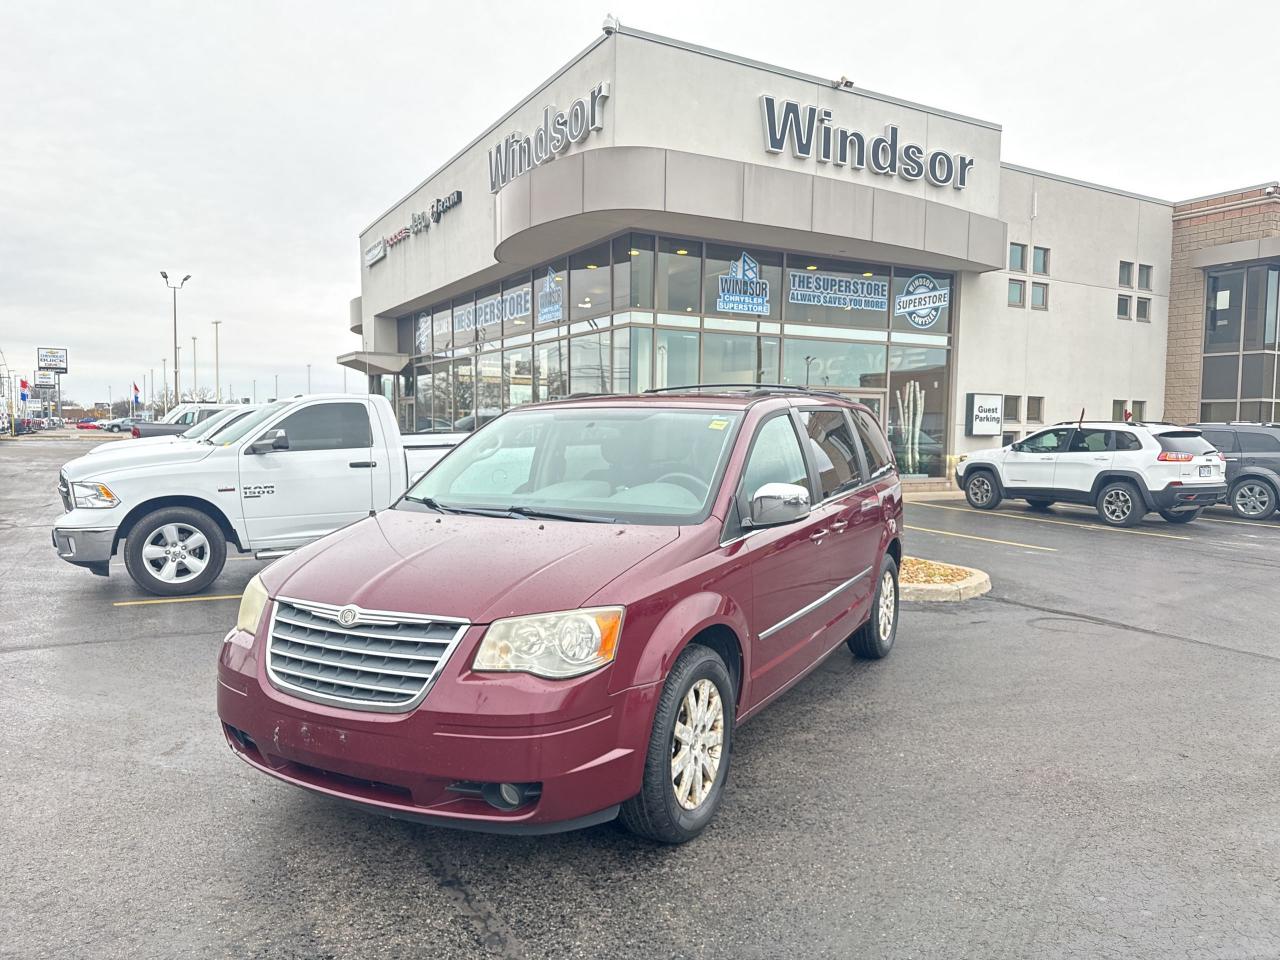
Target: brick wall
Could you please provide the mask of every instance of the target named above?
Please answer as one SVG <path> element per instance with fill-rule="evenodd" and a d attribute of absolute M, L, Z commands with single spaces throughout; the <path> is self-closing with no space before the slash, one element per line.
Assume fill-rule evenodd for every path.
<path fill-rule="evenodd" d="M 1191 255 L 1201 248 L 1280 235 L 1280 195 L 1267 197 L 1261 188 L 1178 204 L 1174 209 L 1166 371 L 1165 419 L 1175 422 L 1193 422 L 1199 418 L 1199 406 L 1205 296 L 1203 270 L 1190 266 Z"/>

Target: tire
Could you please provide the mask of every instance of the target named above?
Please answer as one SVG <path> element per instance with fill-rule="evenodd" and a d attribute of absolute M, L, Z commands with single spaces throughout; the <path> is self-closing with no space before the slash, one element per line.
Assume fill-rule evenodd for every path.
<path fill-rule="evenodd" d="M 1170 523 L 1179 524 L 1183 524 L 1190 523 L 1201 515 L 1203 508 L 1195 509 L 1178 512 L 1167 510 L 1160 510 L 1159 512 L 1163 519 Z"/>
<path fill-rule="evenodd" d="M 141 518 L 129 531 L 124 550 L 126 568 L 130 576 L 141 589 L 159 596 L 180 596 L 196 593 L 207 587 L 221 572 L 226 560 L 226 540 L 216 521 L 201 511 L 186 507 L 167 507 L 152 512 Z M 188 554 L 188 545 L 199 540 L 195 545 Z M 196 562 L 204 562 L 197 572 Z"/>
<path fill-rule="evenodd" d="M 1109 526 L 1118 527 L 1131 527 L 1140 523 L 1146 511 L 1141 495 L 1134 485 L 1127 481 L 1114 481 L 1103 486 L 1099 492 L 1095 506 L 1100 519 Z"/>
<path fill-rule="evenodd" d="M 888 655 L 894 644 L 899 617 L 898 565 L 892 556 L 886 553 L 881 565 L 869 620 L 845 640 L 850 650 L 858 657 L 864 659 L 881 659 Z"/>
<path fill-rule="evenodd" d="M 116 433 L 120 432 L 120 428 L 117 426 L 113 426 L 109 428 L 109 432 Z"/>
<path fill-rule="evenodd" d="M 997 480 L 991 471 L 984 469 L 976 469 L 966 475 L 964 486 L 966 499 L 970 506 L 976 509 L 990 510 L 998 506 L 1002 498 Z"/>
<path fill-rule="evenodd" d="M 1027 502 L 1031 508 L 1033 510 L 1041 512 L 1046 511 L 1053 505 L 1054 501 L 1041 499 L 1028 499 Z"/>
<path fill-rule="evenodd" d="M 1232 486 L 1228 499 L 1233 513 L 1239 518 L 1249 520 L 1265 520 L 1274 515 L 1277 509 L 1277 491 L 1268 481 L 1251 477 L 1239 480 Z"/>
<path fill-rule="evenodd" d="M 657 842 L 672 844 L 685 843 L 699 835 L 709 824 L 720 804 L 731 760 L 735 697 L 733 682 L 724 661 L 710 648 L 692 643 L 680 654 L 666 679 L 657 705 L 640 792 L 622 805 L 620 823 L 630 832 Z M 700 779 L 688 778 L 688 797 L 684 804 L 678 797 L 673 764 L 678 755 L 675 735 L 677 720 L 688 715 L 690 697 L 698 699 L 695 688 L 707 697 L 713 688 L 720 704 L 719 727 L 690 725 L 694 732 L 713 739 L 718 732 L 720 739 L 714 774 L 709 787 L 704 783 L 708 768 L 699 764 Z M 694 799 L 694 789 L 702 790 L 702 798 L 690 809 L 685 805 Z M 709 759 L 717 745 L 703 741 Z M 687 780 L 682 776 L 680 786 L 684 786 Z"/>

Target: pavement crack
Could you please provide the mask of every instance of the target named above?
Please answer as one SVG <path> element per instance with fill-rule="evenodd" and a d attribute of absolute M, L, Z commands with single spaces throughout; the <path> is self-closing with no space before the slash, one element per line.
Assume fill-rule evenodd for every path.
<path fill-rule="evenodd" d="M 433 856 L 424 856 L 423 861 L 436 880 L 441 891 L 453 901 L 459 912 L 471 922 L 482 944 L 491 954 L 510 960 L 522 960 L 528 956 L 528 952 L 518 937 L 500 917 L 492 904 L 468 885 L 461 872 L 438 845 Z"/>
<path fill-rule="evenodd" d="M 1009 598 L 988 594 L 980 600 L 1013 606 L 1037 612 L 1113 628 L 1142 635 L 1216 649 L 1266 661 L 1280 663 L 1280 656 L 1247 650 L 1224 644 L 1163 632 L 1113 619 L 1088 615 L 1076 611 L 1066 610 L 1027 603 Z"/>

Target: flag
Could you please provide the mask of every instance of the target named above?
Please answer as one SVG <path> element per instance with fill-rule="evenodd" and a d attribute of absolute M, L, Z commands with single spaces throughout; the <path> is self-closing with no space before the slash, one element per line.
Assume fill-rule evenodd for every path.
<path fill-rule="evenodd" d="M 1129 422 L 1133 419 L 1133 415 L 1130 410 L 1126 409 L 1124 412 L 1124 420 L 1127 424 Z"/>
<path fill-rule="evenodd" d="M 133 391 L 133 403 L 136 404 L 140 403 L 140 392 L 139 387 L 135 381 L 132 385 Z"/>
<path fill-rule="evenodd" d="M 29 397 L 29 382 L 25 379 L 20 379 L 20 398 L 23 403 L 27 402 Z"/>

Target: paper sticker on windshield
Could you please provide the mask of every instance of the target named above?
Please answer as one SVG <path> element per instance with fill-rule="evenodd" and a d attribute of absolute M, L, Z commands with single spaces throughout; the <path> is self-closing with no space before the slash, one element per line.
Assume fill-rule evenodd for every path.
<path fill-rule="evenodd" d="M 720 418 L 709 421 L 708 429 L 717 430 L 724 430 L 727 426 L 729 422 L 727 419 L 718 419 Z"/>

